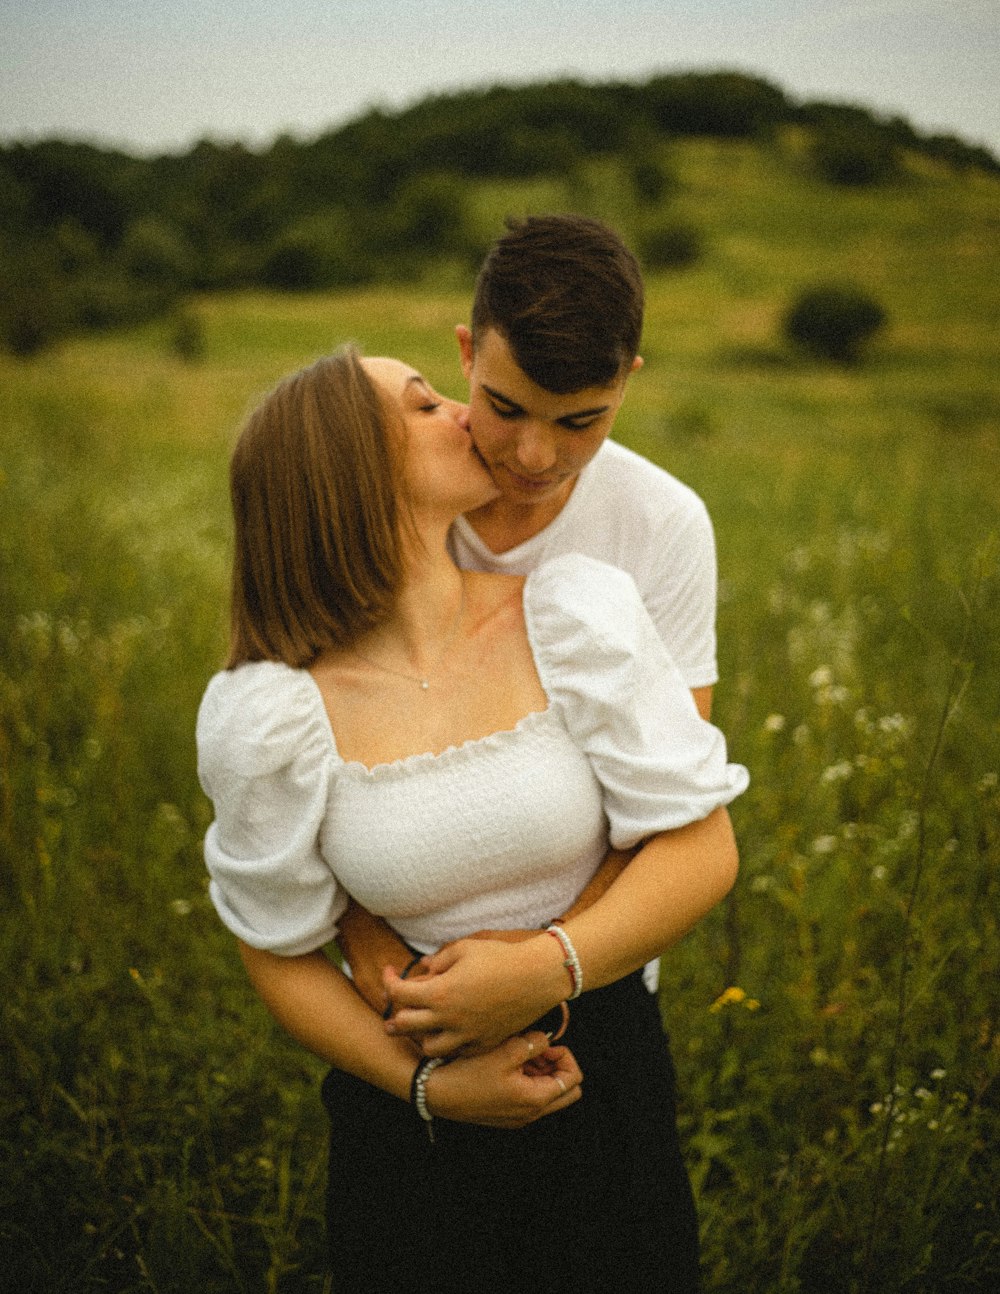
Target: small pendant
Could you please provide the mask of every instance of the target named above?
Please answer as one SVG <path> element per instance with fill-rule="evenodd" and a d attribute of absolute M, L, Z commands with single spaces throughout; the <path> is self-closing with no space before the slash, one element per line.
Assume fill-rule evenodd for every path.
<path fill-rule="evenodd" d="M 423 690 L 429 690 L 429 680 L 424 679 L 420 681 L 420 685 Z"/>

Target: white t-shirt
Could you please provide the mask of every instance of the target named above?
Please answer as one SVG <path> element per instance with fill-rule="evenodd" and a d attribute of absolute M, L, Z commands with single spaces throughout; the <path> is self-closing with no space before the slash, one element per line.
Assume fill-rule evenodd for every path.
<path fill-rule="evenodd" d="M 570 552 L 584 553 L 630 573 L 651 617 L 689 688 L 713 685 L 718 681 L 715 626 L 717 580 L 714 535 L 707 509 L 694 491 L 647 459 L 608 439 L 580 474 L 565 506 L 545 529 L 510 551 L 494 554 L 463 517 L 458 520 L 450 535 L 451 551 L 462 568 L 525 575 L 543 561 Z"/>
<path fill-rule="evenodd" d="M 525 582 L 523 597 L 529 640 L 548 704 L 510 729 L 433 754 L 418 754 L 370 769 L 340 757 L 322 698 L 310 673 L 273 662 L 248 663 L 211 679 L 199 710 L 197 729 L 199 778 L 216 811 L 204 845 L 213 901 L 224 923 L 246 943 L 290 956 L 310 951 L 333 939 L 349 893 L 423 952 L 484 927 L 539 927 L 571 906 L 611 843 L 625 849 L 652 834 L 702 818 L 739 795 L 749 782 L 745 768 L 728 763 L 723 734 L 699 717 L 689 691 L 659 637 L 629 576 L 577 554 L 542 564 Z"/>

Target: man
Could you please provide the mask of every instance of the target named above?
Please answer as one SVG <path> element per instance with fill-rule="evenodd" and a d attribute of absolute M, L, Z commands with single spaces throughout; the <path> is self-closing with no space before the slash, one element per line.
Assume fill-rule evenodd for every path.
<path fill-rule="evenodd" d="M 462 568 L 526 574 L 546 558 L 577 551 L 623 568 L 632 576 L 703 717 L 709 718 L 716 671 L 715 646 L 716 563 L 713 532 L 705 507 L 693 491 L 655 465 L 608 439 L 630 378 L 643 364 L 638 354 L 645 296 L 639 266 L 616 234 L 599 222 L 569 214 L 513 221 L 486 257 L 476 285 L 470 328 L 457 328 L 462 367 L 470 386 L 470 433 L 500 492 L 495 500 L 458 521 L 451 538 L 453 555 Z M 341 923 L 338 942 L 362 995 L 380 1009 L 385 1000 L 380 967 L 405 968 L 411 954 L 386 926 L 353 905 Z M 610 884 L 628 859 L 613 853 L 573 910 L 588 906 Z M 646 982 L 655 987 L 654 963 Z"/>

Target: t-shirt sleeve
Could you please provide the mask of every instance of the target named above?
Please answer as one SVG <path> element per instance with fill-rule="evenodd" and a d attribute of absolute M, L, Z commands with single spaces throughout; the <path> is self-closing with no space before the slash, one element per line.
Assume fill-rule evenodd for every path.
<path fill-rule="evenodd" d="M 651 617 L 689 688 L 714 685 L 718 680 L 716 628 L 718 576 L 714 529 L 707 510 L 701 500 L 692 493 L 685 496 L 685 506 L 670 516 L 670 524 L 655 541 L 646 541 L 641 595 Z"/>
<path fill-rule="evenodd" d="M 569 733 L 588 757 L 602 787 L 611 843 L 618 848 L 629 848 L 653 834 L 697 821 L 741 794 L 750 781 L 745 767 L 728 762 L 724 734 L 699 717 L 688 687 L 650 619 L 631 577 L 617 569 L 576 554 L 546 562 L 529 579 L 524 598 L 529 631 L 541 679 L 550 703 L 560 708 Z"/>
<path fill-rule="evenodd" d="M 220 918 L 235 935 L 251 946 L 291 956 L 315 950 L 332 939 L 348 899 L 320 852 L 320 840 L 330 789 L 332 747 L 325 712 L 310 676 L 273 662 L 256 662 L 217 675 L 210 681 L 199 710 L 196 733 L 199 781 L 214 805 L 215 817 L 205 838 L 205 857 L 210 875 L 210 894 Z"/>

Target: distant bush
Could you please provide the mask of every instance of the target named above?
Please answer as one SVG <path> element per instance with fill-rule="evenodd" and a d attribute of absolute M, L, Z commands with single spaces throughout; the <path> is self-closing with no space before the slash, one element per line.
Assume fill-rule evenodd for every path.
<path fill-rule="evenodd" d="M 203 326 L 199 317 L 188 310 L 180 310 L 174 318 L 170 332 L 169 345 L 171 352 L 184 362 L 190 364 L 202 360 L 207 352 Z"/>
<path fill-rule="evenodd" d="M 790 106 L 783 91 L 766 81 L 735 72 L 673 74 L 654 78 L 641 91 L 641 105 L 659 129 L 674 135 L 700 135 L 736 138 L 765 135 L 789 116 Z"/>
<path fill-rule="evenodd" d="M 372 230 L 381 250 L 390 255 L 411 259 L 415 256 L 461 253 L 468 243 L 465 209 L 465 186 L 457 176 L 446 173 L 431 173 L 417 176 L 406 183 L 385 212 L 382 219 L 373 223 Z"/>
<path fill-rule="evenodd" d="M 115 268 L 103 267 L 97 270 L 68 280 L 63 290 L 71 328 L 87 331 L 101 331 L 134 325 L 160 316 L 174 304 L 177 294 L 175 290 L 142 283 Z"/>
<path fill-rule="evenodd" d="M 0 348 L 18 357 L 28 358 L 42 351 L 67 330 L 68 320 L 59 274 L 49 249 L 0 243 L 0 279 L 3 283 L 3 290 L 0 294 Z"/>
<path fill-rule="evenodd" d="M 143 216 L 129 225 L 119 250 L 119 258 L 128 276 L 147 286 L 171 290 L 177 290 L 189 287 L 195 276 L 194 254 L 182 235 L 166 221 L 152 216 Z"/>
<path fill-rule="evenodd" d="M 674 184 L 673 176 L 656 158 L 638 158 L 631 162 L 630 170 L 632 182 L 638 200 L 644 205 L 652 206 L 660 203 Z"/>
<path fill-rule="evenodd" d="M 804 291 L 787 311 L 783 325 L 785 337 L 815 357 L 841 363 L 856 363 L 864 348 L 886 321 L 888 315 L 881 305 L 861 289 L 848 285 L 820 285 Z"/>
<path fill-rule="evenodd" d="M 349 224 L 341 212 L 333 210 L 308 217 L 279 234 L 265 255 L 260 276 L 266 285 L 287 291 L 318 290 L 352 285 L 367 281 L 371 276 L 369 269 L 357 246 L 357 241 Z"/>
<path fill-rule="evenodd" d="M 820 175 L 830 183 L 846 186 L 867 186 L 889 181 L 898 173 L 898 156 L 896 146 L 886 134 L 871 128 L 847 126 L 822 129 L 816 136 L 812 150 L 813 164 Z"/>
<path fill-rule="evenodd" d="M 648 269 L 683 269 L 695 264 L 702 256 L 704 249 L 704 239 L 701 230 L 694 224 L 681 220 L 664 220 L 650 225 L 639 233 L 636 241 L 640 258 Z"/>

